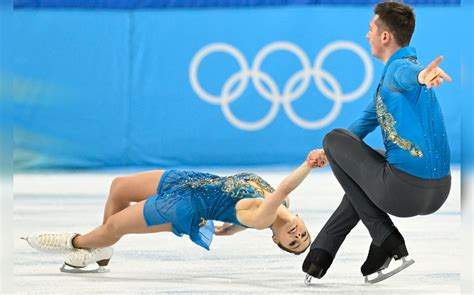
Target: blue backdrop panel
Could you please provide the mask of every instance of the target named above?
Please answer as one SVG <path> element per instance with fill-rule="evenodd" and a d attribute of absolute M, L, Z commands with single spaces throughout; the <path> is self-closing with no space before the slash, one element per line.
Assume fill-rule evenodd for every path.
<path fill-rule="evenodd" d="M 16 162 L 17 166 L 91 167 L 126 164 L 126 156 L 129 96 L 128 81 L 129 70 L 128 34 L 129 18 L 124 15 L 109 13 L 57 12 L 53 14 L 47 13 L 16 13 L 9 15 L 11 26 L 7 27 L 5 39 L 12 41 L 5 44 L 3 52 L 5 56 L 2 72 L 2 95 L 12 99 L 16 107 L 15 122 Z"/>
<path fill-rule="evenodd" d="M 338 30 L 314 30 L 331 22 L 337 10 L 323 9 L 316 12 L 319 17 L 309 23 L 309 14 L 303 9 L 291 10 L 278 9 L 266 11 L 249 10 L 211 12 L 205 11 L 189 13 L 183 12 L 163 14 L 157 19 L 155 12 L 140 12 L 134 14 L 135 31 L 134 42 L 138 59 L 134 83 L 134 96 L 145 103 L 132 110 L 132 135 L 136 135 L 132 144 L 137 150 L 132 153 L 136 157 L 136 162 L 148 161 L 156 151 L 166 159 L 193 165 L 209 164 L 213 165 L 264 164 L 288 163 L 301 159 L 309 148 L 320 145 L 321 135 L 333 127 L 321 123 L 321 129 L 306 129 L 294 123 L 289 117 L 280 101 L 289 79 L 302 69 L 301 60 L 287 50 L 272 50 L 262 62 L 261 71 L 275 82 L 275 92 L 258 91 L 250 79 L 240 95 L 228 104 L 220 103 L 226 100 L 222 92 L 232 75 L 242 70 L 234 56 L 221 51 L 207 54 L 199 65 L 196 76 L 203 90 L 214 96 L 216 103 L 210 102 L 200 95 L 190 82 L 190 68 L 193 59 L 202 48 L 218 44 L 225 44 L 240 52 L 250 68 L 254 62 L 256 56 L 264 47 L 282 40 L 300 48 L 311 68 L 319 51 L 330 42 L 355 36 L 358 44 L 364 44 L 365 25 Z M 365 74 L 362 62 L 355 53 L 339 51 L 328 57 L 323 66 L 328 67 L 345 93 L 355 89 L 362 81 Z M 320 93 L 313 81 L 313 77 L 309 77 L 308 85 L 300 97 L 290 104 L 298 116 L 308 121 L 322 121 L 335 107 L 335 103 Z M 363 106 L 341 104 L 340 125 L 350 124 L 350 118 L 343 119 L 345 114 L 354 113 Z M 370 18 L 370 12 L 365 9 L 345 9 L 341 11 L 351 17 L 358 18 L 361 13 Z M 145 137 L 143 127 L 152 123 L 155 136 Z M 236 122 L 246 123 L 252 128 L 244 129 Z M 278 109 L 273 116 L 266 115 L 270 113 L 273 105 Z M 269 118 L 265 124 L 255 125 L 265 117 Z M 184 30 L 180 23 L 186 23 L 191 30 Z M 270 92 L 273 102 L 263 94 Z M 150 28 L 161 28 L 156 32 L 150 32 Z M 355 72 L 344 71 L 356 66 Z M 225 113 L 225 106 L 234 117 Z M 271 86 L 262 82 L 264 88 Z M 154 117 L 162 119 L 150 121 Z M 166 98 L 164 103 L 159 97 Z"/>
<path fill-rule="evenodd" d="M 195 7 L 199 8 L 210 7 L 233 7 L 266 6 L 297 5 L 369 5 L 379 3 L 381 0 L 142 0 L 138 1 L 120 0 L 96 0 L 94 1 L 88 0 L 14 0 L 14 8 L 92 8 L 121 9 L 166 8 L 174 8 Z M 405 0 L 404 3 L 415 5 L 459 5 L 461 0 Z"/>
<path fill-rule="evenodd" d="M 121 11 L 18 11 L 8 16 L 11 24 L 7 29 L 7 38 L 15 42 L 6 43 L 1 95 L 10 98 L 15 107 L 16 124 L 15 133 L 15 165 L 20 168 L 89 168 L 131 165 L 174 166 L 292 165 L 302 160 L 310 149 L 320 147 L 324 134 L 336 127 L 347 127 L 360 113 L 373 96 L 383 65 L 370 56 L 370 49 L 365 36 L 372 11 L 366 7 L 295 7 L 236 10 L 147 10 L 131 12 Z M 462 27 L 459 7 L 429 8 L 418 8 L 418 24 L 412 44 L 418 49 L 420 62 L 427 64 L 441 53 L 447 57 L 442 67 L 455 79 L 452 84 L 446 84 L 437 90 L 445 116 L 454 163 L 460 161 L 460 120 L 459 111 L 461 55 L 456 43 L 458 38 L 453 32 Z M 438 38 L 432 38 L 432 19 L 447 19 L 446 25 L 438 28 Z M 380 129 L 366 139 L 372 146 L 381 147 Z"/>

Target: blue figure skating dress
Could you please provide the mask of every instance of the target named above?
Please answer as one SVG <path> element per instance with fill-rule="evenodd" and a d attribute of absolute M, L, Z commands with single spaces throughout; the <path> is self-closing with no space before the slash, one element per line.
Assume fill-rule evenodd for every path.
<path fill-rule="evenodd" d="M 212 174 L 189 171 L 173 170 L 167 170 L 162 177 L 158 188 L 157 195 L 150 197 L 144 204 L 144 217 L 147 225 L 150 226 L 171 223 L 173 233 L 178 236 L 187 234 L 194 243 L 208 250 L 214 234 L 213 220 L 231 223 L 244 226 L 237 220 L 235 206 L 238 201 L 245 198 L 264 198 L 264 191 L 273 192 L 273 188 L 259 176 L 251 173 L 242 173 L 231 176 L 221 177 Z"/>

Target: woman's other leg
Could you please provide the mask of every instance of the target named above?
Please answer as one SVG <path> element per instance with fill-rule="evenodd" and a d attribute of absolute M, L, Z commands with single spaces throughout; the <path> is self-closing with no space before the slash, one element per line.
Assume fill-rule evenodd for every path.
<path fill-rule="evenodd" d="M 109 217 L 129 207 L 131 202 L 139 202 L 145 200 L 149 197 L 156 194 L 158 185 L 165 170 L 154 170 L 126 176 L 118 177 L 113 180 L 110 188 L 110 192 L 105 207 L 104 211 L 103 224 L 105 224 Z"/>
<path fill-rule="evenodd" d="M 150 227 L 146 225 L 143 213 L 143 209 L 146 199 L 138 203 L 128 207 L 115 214 L 111 215 L 104 224 L 92 231 L 84 235 L 74 238 L 73 243 L 74 247 L 79 248 L 100 248 L 110 246 L 114 244 L 125 234 L 138 233 L 153 233 L 167 231 L 172 231 L 172 225 L 168 223 Z"/>

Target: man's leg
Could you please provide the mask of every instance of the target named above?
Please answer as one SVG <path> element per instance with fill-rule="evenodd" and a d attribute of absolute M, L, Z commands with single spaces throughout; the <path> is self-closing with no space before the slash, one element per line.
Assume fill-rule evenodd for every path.
<path fill-rule="evenodd" d="M 351 229 L 357 224 L 356 220 L 361 219 L 375 242 L 379 247 L 390 234 L 396 230 L 387 214 L 374 204 L 366 192 L 370 192 L 373 196 L 384 192 L 378 189 L 384 187 L 384 173 L 386 162 L 384 157 L 357 138 L 345 130 L 333 130 L 325 137 L 324 148 L 334 174 L 347 194 L 345 198 L 347 203 L 342 202 L 336 213 L 332 216 L 319 236 L 315 240 L 315 245 L 307 256 L 303 265 L 303 270 L 316 277 L 322 277 L 331 263 L 338 249 Z M 332 228 L 332 232 L 326 229 Z M 313 273 L 309 272 L 312 268 Z"/>
<path fill-rule="evenodd" d="M 340 204 L 336 210 L 331 216 L 319 233 L 311 246 L 310 251 L 304 262 L 302 267 L 303 271 L 317 278 L 323 277 L 330 266 L 345 238 L 350 231 L 356 226 L 360 219 L 346 195 L 345 194 Z"/>
<path fill-rule="evenodd" d="M 414 187 L 404 182 L 400 182 L 390 169 L 384 158 L 348 131 L 335 129 L 325 137 L 324 144 L 326 154 L 336 177 L 346 192 L 351 203 L 369 232 L 373 239 L 367 259 L 361 269 L 363 274 L 367 275 L 385 267 L 391 258 L 400 259 L 408 255 L 403 237 L 395 227 L 386 212 L 398 212 L 404 216 L 408 213 L 407 208 L 416 215 L 420 208 L 419 203 L 412 195 L 417 193 L 413 191 Z M 400 205 L 402 196 L 406 200 Z"/>
<path fill-rule="evenodd" d="M 362 221 L 367 228 L 375 244 L 380 246 L 387 236 L 394 231 L 393 223 L 386 212 L 388 210 L 382 210 L 393 196 L 388 195 L 387 182 L 385 170 L 387 165 L 385 158 L 349 132 L 341 129 L 336 129 L 327 134 L 324 140 L 324 148 L 334 174 L 343 188 L 355 210 Z"/>
<path fill-rule="evenodd" d="M 368 230 L 373 240 L 377 245 L 381 245 L 385 238 L 394 230 L 393 223 L 387 214 L 376 206 L 358 184 L 346 173 L 344 171 L 333 158 L 331 152 L 326 150 L 326 155 L 331 166 L 333 172 L 346 193 L 348 199 L 356 213 Z M 371 167 L 371 169 L 378 169 L 375 167 Z"/>
<path fill-rule="evenodd" d="M 322 278 L 325 274 L 330 266 L 339 248 L 347 235 L 357 223 L 360 218 L 379 247 L 384 241 L 395 229 L 392 222 L 386 213 L 379 209 L 368 197 L 365 193 L 335 161 L 325 144 L 326 155 L 328 159 L 334 174 L 344 189 L 346 193 L 340 205 L 328 221 L 316 238 L 303 264 L 303 271 L 317 278 Z M 375 169 L 381 165 L 375 165 L 370 169 Z M 385 260 L 380 263 L 383 264 Z"/>
<path fill-rule="evenodd" d="M 339 206 L 331 216 L 319 233 L 312 244 L 311 249 L 319 248 L 328 251 L 334 259 L 339 248 L 342 244 L 348 233 L 356 226 L 360 219 L 357 213 L 352 205 L 345 194 Z"/>

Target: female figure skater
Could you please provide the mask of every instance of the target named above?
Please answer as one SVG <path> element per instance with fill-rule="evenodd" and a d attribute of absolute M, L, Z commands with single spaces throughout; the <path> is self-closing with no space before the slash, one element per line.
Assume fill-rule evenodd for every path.
<path fill-rule="evenodd" d="M 134 233 L 173 232 L 176 236 L 188 235 L 193 242 L 208 250 L 214 235 L 230 235 L 248 228 L 262 229 L 271 229 L 273 233 L 272 240 L 282 249 L 290 253 L 299 254 L 303 253 L 311 243 L 311 238 L 302 219 L 288 210 L 288 196 L 305 178 L 313 167 L 323 167 L 326 163 L 325 156 L 315 157 L 315 154 L 323 154 L 322 150 L 311 151 L 313 157 L 307 157 L 306 161 L 285 178 L 275 190 L 259 176 L 251 173 L 242 173 L 231 176 L 221 177 L 206 173 L 176 170 L 156 170 L 113 179 L 104 213 L 103 224 L 85 235 L 73 233 L 37 233 L 24 238 L 33 248 L 46 252 L 69 253 L 61 270 L 68 272 L 82 272 L 77 270 L 95 262 L 101 267 L 92 272 L 104 271 L 103 266 L 108 265 L 113 252 L 110 246 L 114 244 L 124 235 Z M 212 220 L 226 222 L 221 226 L 214 226 Z"/>

